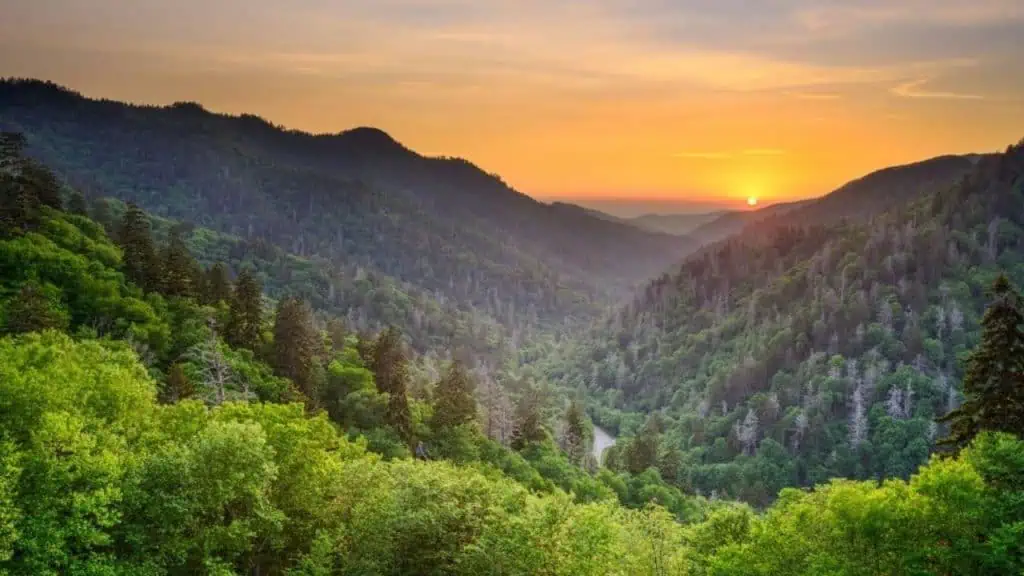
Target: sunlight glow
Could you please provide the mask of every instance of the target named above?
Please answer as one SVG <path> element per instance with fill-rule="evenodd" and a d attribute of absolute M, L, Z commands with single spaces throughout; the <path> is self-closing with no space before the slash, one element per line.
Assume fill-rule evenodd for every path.
<path fill-rule="evenodd" d="M 752 207 L 757 206 L 758 202 L 758 201 L 757 197 L 753 196 L 749 196 L 747 200 L 747 204 Z"/>

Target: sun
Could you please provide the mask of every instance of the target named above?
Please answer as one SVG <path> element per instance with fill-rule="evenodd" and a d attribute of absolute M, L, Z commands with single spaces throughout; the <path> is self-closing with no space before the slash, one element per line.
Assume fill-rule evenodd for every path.
<path fill-rule="evenodd" d="M 747 198 L 747 202 L 748 206 L 752 207 L 757 206 L 758 202 L 758 198 L 755 196 L 751 196 Z"/>

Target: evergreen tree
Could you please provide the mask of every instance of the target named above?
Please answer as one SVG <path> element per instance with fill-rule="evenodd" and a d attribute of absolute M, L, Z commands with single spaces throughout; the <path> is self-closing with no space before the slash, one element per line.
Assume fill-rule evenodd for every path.
<path fill-rule="evenodd" d="M 273 365 L 276 373 L 280 376 L 289 378 L 308 399 L 312 400 L 319 397 L 313 377 L 313 371 L 318 353 L 318 345 L 319 337 L 312 324 L 312 311 L 304 301 L 295 297 L 290 297 L 281 301 L 275 316 L 273 351 Z"/>
<path fill-rule="evenodd" d="M 347 336 L 347 332 L 344 324 L 342 320 L 332 316 L 327 323 L 326 330 L 330 343 L 331 349 L 335 352 L 340 352 L 344 349 Z"/>
<path fill-rule="evenodd" d="M 47 294 L 45 288 L 33 282 L 24 285 L 8 305 L 5 316 L 4 333 L 15 334 L 42 331 L 47 329 L 66 330 L 69 323 L 68 315 L 60 306 L 59 302 L 53 297 Z"/>
<path fill-rule="evenodd" d="M 475 385 L 461 362 L 453 361 L 444 377 L 439 381 L 436 389 L 433 422 L 435 429 L 449 428 L 475 421 L 477 414 L 477 407 L 474 392 Z"/>
<path fill-rule="evenodd" d="M 115 236 L 115 224 L 113 215 L 108 200 L 104 198 L 98 198 L 92 202 L 91 211 L 91 215 L 92 219 L 101 225 L 111 237 Z"/>
<path fill-rule="evenodd" d="M 412 448 L 413 442 L 411 414 L 407 399 L 408 377 L 407 360 L 400 331 L 393 327 L 389 328 L 380 334 L 372 348 L 370 368 L 374 375 L 378 391 L 389 395 L 385 419 Z"/>
<path fill-rule="evenodd" d="M 182 364 L 175 363 L 169 368 L 165 385 L 164 396 L 169 403 L 174 403 L 191 397 L 194 393 L 194 387 L 183 370 Z"/>
<path fill-rule="evenodd" d="M 563 447 L 570 461 L 577 465 L 581 465 L 585 456 L 587 431 L 586 430 L 586 420 L 584 412 L 580 403 L 577 399 L 573 399 L 570 403 L 565 414 L 565 424 L 563 440 Z"/>
<path fill-rule="evenodd" d="M 243 270 L 237 279 L 231 298 L 228 321 L 225 332 L 225 340 L 233 347 L 257 351 L 260 343 L 262 327 L 262 294 L 260 285 L 252 273 L 248 270 Z"/>
<path fill-rule="evenodd" d="M 963 385 L 965 400 L 960 407 L 939 419 L 950 424 L 950 434 L 939 444 L 958 448 L 964 446 L 982 430 L 1006 432 L 1024 437 L 1024 333 L 1020 297 L 1004 274 L 995 281 L 993 288 L 993 301 L 985 313 L 982 323 L 983 330 L 981 341 L 968 360 Z"/>
<path fill-rule="evenodd" d="M 56 210 L 63 210 L 63 202 L 61 196 L 61 185 L 56 176 L 51 170 L 39 163 L 31 160 L 21 162 L 20 179 L 24 188 L 34 195 L 40 205 L 47 206 Z"/>
<path fill-rule="evenodd" d="M 232 296 L 231 286 L 227 268 L 223 263 L 217 262 L 205 272 L 204 277 L 202 295 L 204 304 L 217 304 L 230 301 Z"/>
<path fill-rule="evenodd" d="M 196 295 L 196 287 L 194 283 L 197 273 L 198 264 L 192 256 L 183 238 L 184 231 L 181 226 L 174 226 L 170 232 L 168 240 L 163 250 L 160 258 L 162 265 L 162 292 L 168 296 L 187 297 L 192 297 Z"/>
<path fill-rule="evenodd" d="M 88 217 L 89 216 L 87 203 L 83 194 L 77 190 L 74 190 L 69 198 L 68 209 L 69 212 L 76 215 Z"/>
<path fill-rule="evenodd" d="M 536 386 L 531 385 L 526 390 L 516 406 L 515 417 L 515 426 L 512 436 L 511 446 L 514 450 L 521 451 L 531 444 L 543 441 L 547 436 L 543 423 L 542 409 L 544 404 L 541 392 Z"/>
<path fill-rule="evenodd" d="M 127 208 L 123 216 L 119 235 L 119 239 L 123 250 L 123 264 L 126 277 L 147 292 L 158 290 L 160 282 L 160 269 L 150 230 L 150 222 L 148 216 L 135 203 L 128 203 Z"/>
<path fill-rule="evenodd" d="M 634 474 L 640 474 L 649 468 L 657 466 L 658 462 L 661 428 L 660 416 L 656 413 L 650 416 L 639 434 L 626 447 L 624 458 L 628 471 Z"/>

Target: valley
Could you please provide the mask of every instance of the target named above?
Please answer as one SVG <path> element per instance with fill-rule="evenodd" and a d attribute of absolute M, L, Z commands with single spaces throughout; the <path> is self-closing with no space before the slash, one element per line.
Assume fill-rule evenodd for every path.
<path fill-rule="evenodd" d="M 1017 288 L 1024 283 L 1024 140 L 999 153 L 944 156 L 872 172 L 823 196 L 749 211 L 619 218 L 575 205 L 538 202 L 463 158 L 425 157 L 373 127 L 319 135 L 284 129 L 255 116 L 215 114 L 192 102 L 160 107 L 93 99 L 50 82 L 6 79 L 0 82 L 0 353 L 0 574 L 752 574 L 887 573 L 842 570 L 876 554 L 900 573 L 1015 574 L 1024 566 L 1020 423 L 1024 342 Z M 984 400 L 1009 407 L 999 421 L 976 405 Z M 941 458 L 951 437 L 959 443 L 955 457 Z"/>

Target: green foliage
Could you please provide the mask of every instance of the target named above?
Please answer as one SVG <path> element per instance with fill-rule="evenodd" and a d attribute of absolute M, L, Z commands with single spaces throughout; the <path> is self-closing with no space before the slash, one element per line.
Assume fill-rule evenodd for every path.
<path fill-rule="evenodd" d="M 1010 284 L 1005 275 L 1000 275 L 992 288 L 994 302 L 984 314 L 981 341 L 968 360 L 963 386 L 966 401 L 957 409 L 940 420 L 950 422 L 950 436 L 941 443 L 960 447 L 969 442 L 981 430 L 1004 431 L 1024 438 L 1024 331 L 1020 297 Z"/>
<path fill-rule="evenodd" d="M 459 427 L 475 421 L 477 416 L 477 407 L 474 395 L 475 385 L 461 362 L 453 361 L 444 376 L 437 384 L 434 396 L 434 412 L 432 424 L 436 430 Z"/>
<path fill-rule="evenodd" d="M 262 295 L 260 285 L 248 269 L 244 269 L 239 275 L 234 287 L 230 304 L 230 310 L 224 339 L 234 347 L 257 351 L 261 340 L 263 315 Z"/>

